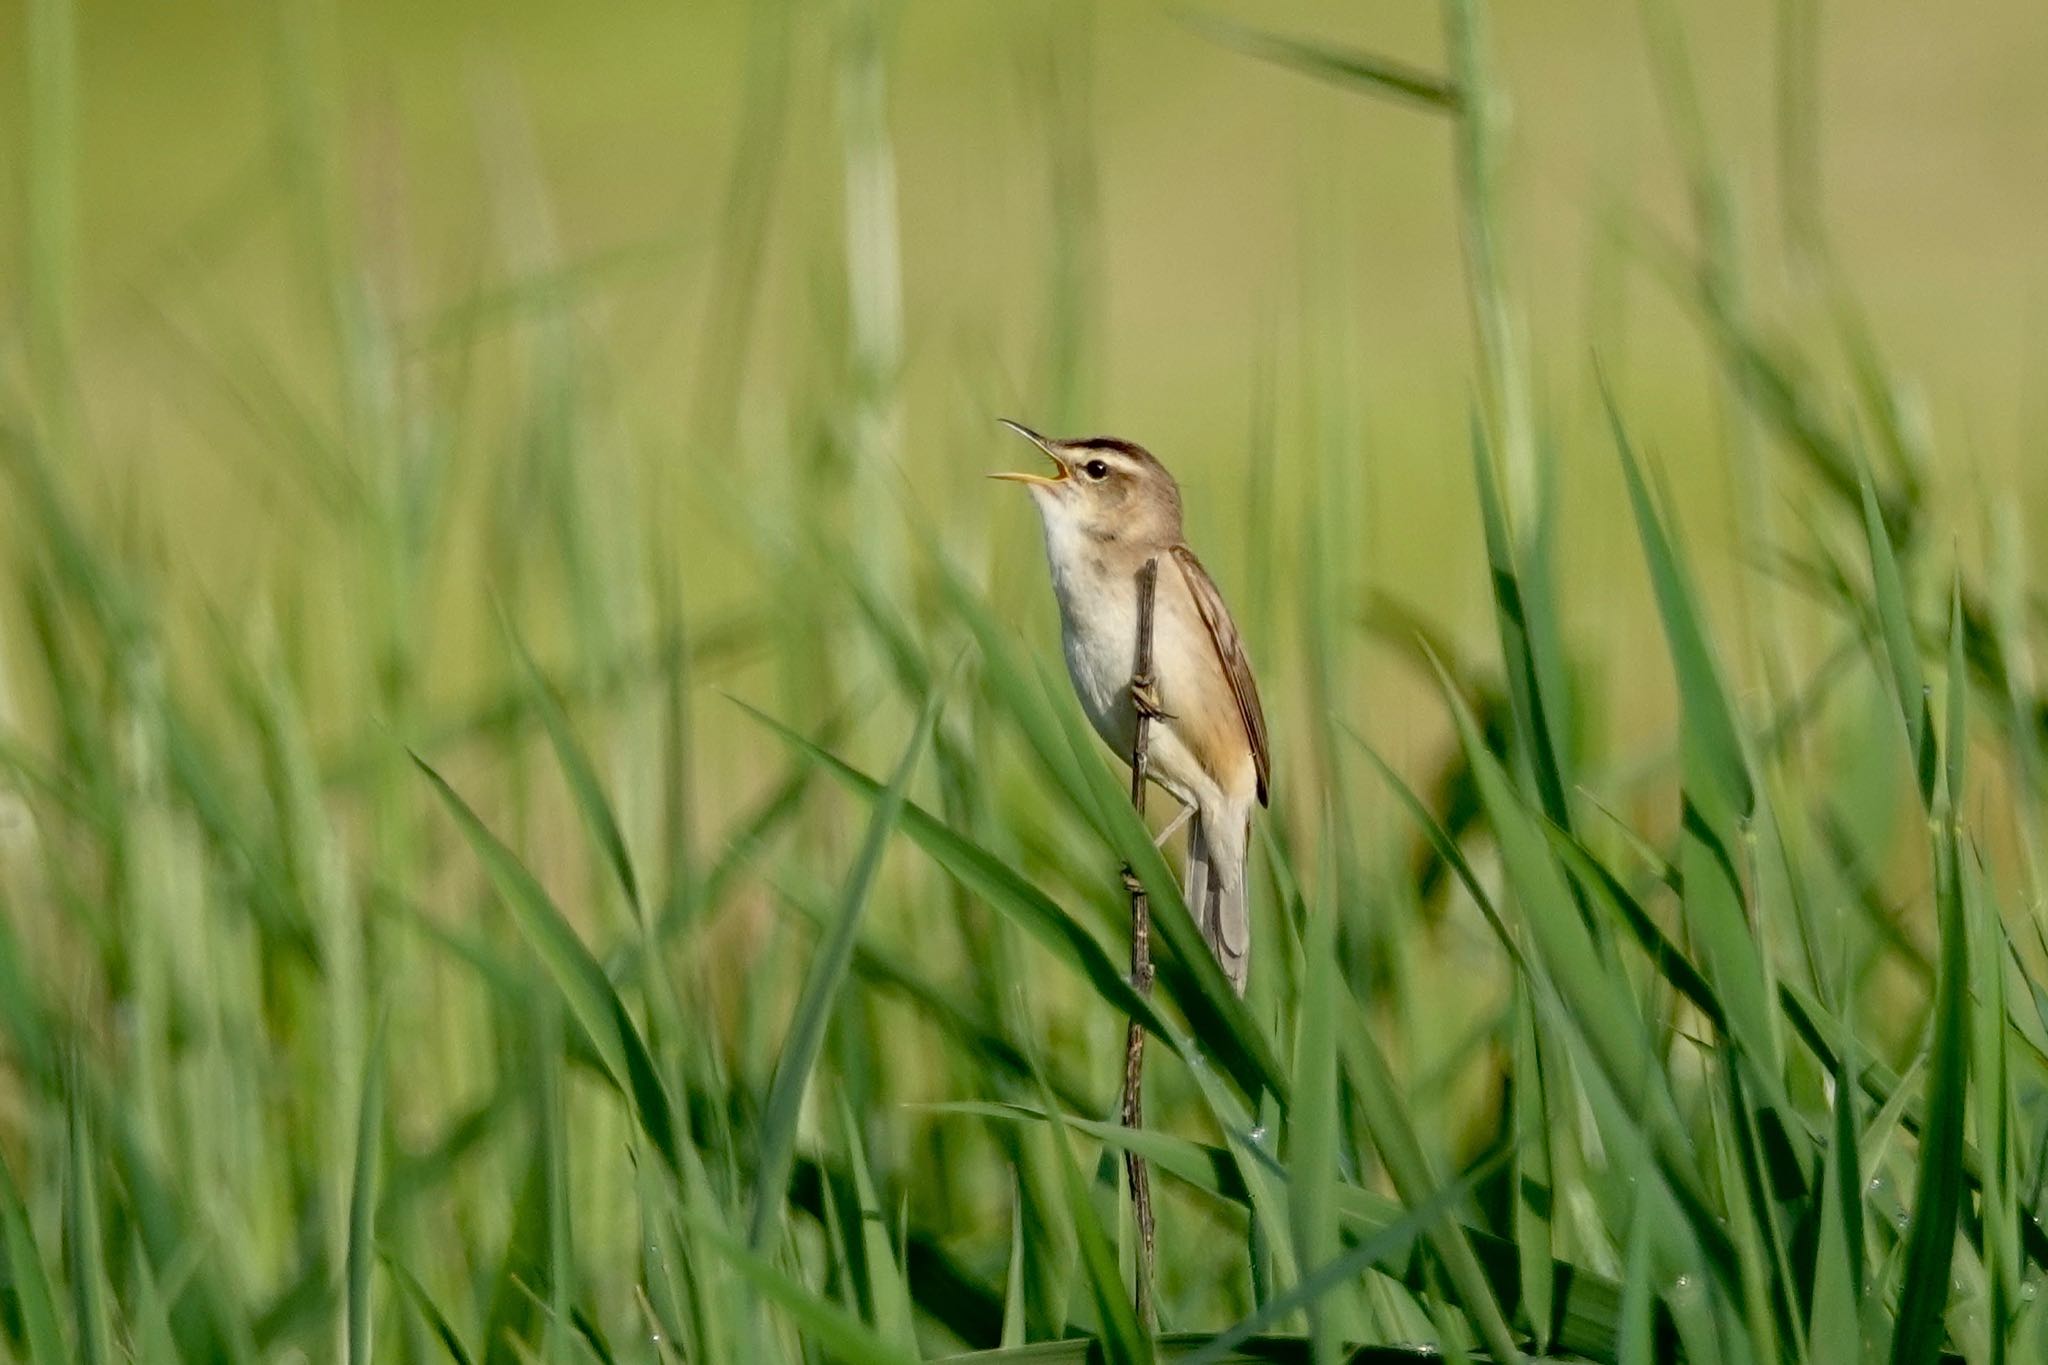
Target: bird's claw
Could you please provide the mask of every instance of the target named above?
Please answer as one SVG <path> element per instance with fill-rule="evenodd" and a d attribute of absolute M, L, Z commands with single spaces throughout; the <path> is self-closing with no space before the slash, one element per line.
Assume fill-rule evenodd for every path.
<path fill-rule="evenodd" d="M 1133 705 L 1138 715 L 1155 720 L 1171 720 L 1175 718 L 1163 709 L 1156 682 L 1148 678 L 1133 680 L 1130 690 Z"/>

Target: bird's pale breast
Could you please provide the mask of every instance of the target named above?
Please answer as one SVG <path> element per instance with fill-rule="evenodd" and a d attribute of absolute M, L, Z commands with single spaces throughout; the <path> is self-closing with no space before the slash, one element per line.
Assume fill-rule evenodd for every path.
<path fill-rule="evenodd" d="M 1161 556 L 1155 603 L 1153 671 L 1160 704 L 1167 716 L 1153 731 L 1150 766 L 1155 779 L 1182 802 L 1200 804 L 1205 795 L 1247 795 L 1257 782 L 1249 742 L 1226 675 L 1180 570 L 1169 556 Z M 1129 690 L 1136 661 L 1137 633 L 1136 563 L 1125 565 L 1096 545 L 1053 547 L 1054 585 L 1062 618 L 1066 663 L 1078 696 L 1097 733 L 1118 753 L 1128 755 L 1136 716 Z"/>

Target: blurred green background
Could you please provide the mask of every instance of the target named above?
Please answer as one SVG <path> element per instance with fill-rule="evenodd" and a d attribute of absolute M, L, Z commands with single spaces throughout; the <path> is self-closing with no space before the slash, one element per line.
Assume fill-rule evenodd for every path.
<path fill-rule="evenodd" d="M 774 23 L 746 4 L 612 4 L 596 17 L 550 5 L 233 5 L 85 5 L 78 32 L 77 286 L 96 464 L 161 526 L 171 573 L 232 585 L 295 554 L 305 509 L 277 491 L 277 452 L 239 416 L 218 370 L 222 350 L 256 350 L 296 395 L 321 398 L 324 351 L 294 237 L 293 177 L 319 175 L 399 337 L 421 346 L 460 309 L 560 271 L 612 415 L 635 460 L 739 470 L 792 427 L 844 417 L 815 341 L 845 324 L 848 232 L 890 226 L 900 279 L 872 282 L 878 309 L 899 318 L 903 421 L 882 455 L 963 540 L 1006 536 L 1025 517 L 973 481 L 999 455 L 992 414 L 1126 434 L 1159 449 L 1188 480 L 1196 541 L 1227 559 L 1257 375 L 1299 392 L 1305 328 L 1346 335 L 1366 526 L 1360 569 L 1471 618 L 1484 584 L 1471 572 L 1460 447 L 1470 384 L 1447 127 L 1421 113 L 1360 100 L 1219 48 L 1157 4 L 899 4 L 870 21 L 826 6 L 797 12 L 785 66 L 747 54 Z M 1954 446 L 1958 477 L 2039 493 L 2027 428 L 2038 421 L 2048 259 L 2038 248 L 2048 130 L 2038 66 L 2048 47 L 2048 18 L 2037 5 L 1982 3 L 1948 11 L 1884 1 L 1826 7 L 1819 88 L 1820 213 L 1886 349 Z M 1713 390 L 1683 314 L 1613 243 L 1624 213 L 1682 226 L 1685 208 L 1634 5 L 1505 6 L 1494 20 L 1512 123 L 1509 242 L 1540 372 L 1571 373 L 1595 350 L 1643 411 L 1644 434 L 1683 483 L 1717 480 L 1697 443 L 1713 427 Z M 1809 322 L 1777 242 L 1777 6 L 1682 6 L 1714 146 L 1729 168 L 1743 242 L 1759 250 L 1751 286 L 1790 327 Z M 1259 21 L 1440 66 L 1440 23 L 1432 5 L 1293 4 L 1261 7 Z M 848 215 L 846 50 L 872 22 L 892 173 L 877 217 Z M 760 195 L 759 294 L 739 328 L 717 303 L 740 263 L 724 234 L 735 195 Z M 696 448 L 705 373 L 740 375 L 737 449 Z M 1551 397 L 1565 467 L 1579 471 L 1587 395 L 1566 383 Z M 741 145 L 750 71 L 787 92 L 771 135 Z M 666 521 L 671 535 L 717 537 L 738 518 L 695 497 Z M 1611 481 L 1577 474 L 1567 485 L 1591 532 L 1615 509 Z M 7 51 L 23 52 L 20 4 L 0 19 Z M 24 149 L 10 138 L 8 193 L 22 194 Z M 1284 475 L 1300 465 L 1298 436 L 1274 447 Z M 504 463 L 476 430 L 480 470 Z"/>
<path fill-rule="evenodd" d="M 1104 1116 L 1123 1037 L 1112 991 L 1072 968 L 1123 953 L 1115 845 L 1027 697 L 1057 649 L 1038 531 L 1025 499 L 980 477 L 1024 458 L 995 420 L 1140 440 L 1182 478 L 1191 536 L 1252 640 L 1278 749 L 1250 1011 L 1221 1036 L 1265 1041 L 1304 1076 L 1343 1046 L 1325 1180 L 1403 1201 L 1538 1130 L 1559 1149 L 1554 1229 L 1492 1172 L 1471 1223 L 1523 1284 L 1570 1260 L 1599 1285 L 1654 1283 L 1696 1360 L 1774 1358 L 1737 1285 L 1701 1282 L 1624 1199 L 1569 1081 L 1517 1114 L 1546 1031 L 1468 888 L 1453 884 L 1346 730 L 1386 755 L 1510 900 L 1423 634 L 1528 789 L 1539 765 L 1513 741 L 1471 434 L 1523 431 L 1534 459 L 1498 451 L 1579 835 L 1685 935 L 1692 911 L 1651 884 L 1677 828 L 1674 722 L 1717 688 L 1670 665 L 1595 376 L 1603 373 L 1685 541 L 1758 782 L 1786 812 L 1784 884 L 1745 861 L 1758 957 L 1817 993 L 1869 1057 L 1916 1078 L 1936 979 L 1935 883 L 1913 799 L 1860 507 L 1812 473 L 1787 410 L 1879 465 L 1924 653 L 1941 658 L 1949 560 L 1969 578 L 1984 762 L 1973 835 L 1995 883 L 2042 923 L 2032 656 L 2048 327 L 2048 7 L 2023 3 L 1509 3 L 1490 15 L 1501 177 L 1483 218 L 1501 245 L 1502 285 L 1467 282 L 1454 122 L 1248 55 L 1245 33 L 1160 4 L 842 0 L 703 4 L 15 3 L 0 11 L 0 420 L 9 500 L 0 513 L 0 1152 L 8 1171 L 0 1346 L 25 1358 L 329 1360 L 377 1335 L 377 1359 L 649 1359 L 817 1359 L 718 1238 L 744 1231 L 783 1273 L 895 1344 L 944 1349 L 1102 1326 L 1081 1253 L 1088 1195 L 1066 1207 L 1048 1134 L 909 1106 L 1002 1099 Z M 1161 1321 L 1212 1329 L 1268 1300 L 1332 1230 L 1162 1180 Z M 1013 899 L 897 846 L 735 697 L 885 775 L 927 704 L 946 703 L 907 791 L 986 858 L 1043 888 L 1089 950 L 1032 939 Z M 1700 1019 L 1633 955 L 1626 982 L 1752 1276 L 1766 1264 L 1726 1148 L 1724 1071 L 1693 1056 Z M 1320 1340 L 1483 1340 L 1484 1306 L 1430 1266 L 1333 1293 Z M 1206 12 L 1440 71 L 1453 65 L 1435 5 L 1283 3 Z M 2001 1217 L 2038 1233 L 2038 1186 L 1985 1200 L 1961 1245 L 1951 1342 L 1987 1362 L 2025 1275 L 1991 1248 Z M 1155 1049 L 1153 1123 L 1168 1134 L 1296 1158 L 1300 1132 Z M 1913 1165 L 1884 1107 L 1867 1133 L 1873 1303 L 1897 1281 Z M 576 990 L 627 1001 L 693 1156 L 666 1149 Z M 1473 308 L 1500 305 L 1526 346 L 1527 425 L 1474 345 Z M 1424 1167 L 1386 1157 L 1364 1037 L 1390 1055 Z M 543 912 L 427 780 L 407 749 L 437 768 L 560 907 Z M 1770 1076 L 1827 1142 L 1833 1064 L 1799 1053 Z M 1754 342 L 1797 402 L 1742 402 L 1730 359 Z M 1725 335 L 1703 325 L 1696 268 L 1741 302 Z M 32 1307 L 37 1243 L 66 1324 L 38 1337 Z M 815 1006 L 817 1085 L 777 1083 Z M 1322 961 L 1341 963 L 1340 1029 L 1307 1006 Z M 832 924 L 859 925 L 847 982 L 824 971 Z M 2015 1005 L 2014 1054 L 2033 1064 L 2044 1030 Z M 892 1255 L 918 1305 L 913 1331 L 892 1315 Z M 1177 1024 L 1204 1006 L 1182 978 L 1164 983 Z M 1113 1214 L 1113 1161 L 1100 1156 L 1093 1204 Z M 1782 837 L 1743 816 L 1747 857 Z M 779 1142 L 795 1176 L 754 1182 Z"/>

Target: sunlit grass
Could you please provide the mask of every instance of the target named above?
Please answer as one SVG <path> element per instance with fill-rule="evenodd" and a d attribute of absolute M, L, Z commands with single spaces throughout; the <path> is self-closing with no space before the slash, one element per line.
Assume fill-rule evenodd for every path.
<path fill-rule="evenodd" d="M 969 547 L 942 500 L 900 478 L 905 360 L 880 8 L 848 6 L 836 44 L 847 218 L 824 226 L 835 297 L 762 414 L 743 354 L 696 377 L 691 444 L 649 474 L 609 347 L 546 231 L 547 199 L 509 107 L 485 118 L 493 191 L 526 273 L 418 326 L 393 285 L 403 252 L 354 219 L 309 29 L 280 46 L 294 271 L 319 343 L 280 366 L 232 324 L 192 339 L 230 381 L 267 471 L 319 509 L 318 527 L 227 601 L 161 571 L 160 525 L 77 474 L 92 441 L 92 381 L 75 352 L 77 108 L 69 5 L 37 0 L 29 13 L 26 383 L 0 409 L 12 542 L 0 702 L 0 1352 L 21 1360 L 904 1361 L 975 1350 L 1025 1360 L 1542 1358 L 1697 1362 L 2028 1361 L 2044 1354 L 2048 1108 L 2040 799 L 2048 705 L 2031 664 L 2047 612 L 2013 529 L 1986 563 L 1962 552 L 1921 431 L 1806 212 L 1793 235 L 1837 322 L 1800 346 L 1759 331 L 1673 13 L 1653 0 L 1650 49 L 1698 216 L 1696 247 L 1632 222 L 1612 250 L 1684 308 L 1717 375 L 1743 560 L 1729 601 L 1707 598 L 1686 534 L 1708 512 L 1663 470 L 1597 357 L 1531 363 L 1493 57 L 1478 0 L 1450 0 L 1442 76 L 1300 37 L 1215 29 L 1247 53 L 1456 124 L 1451 144 L 1477 354 L 1466 448 L 1449 459 L 1490 614 L 1475 638 L 1365 592 L 1352 325 L 1325 299 L 1301 306 L 1306 438 L 1289 480 L 1246 474 L 1233 591 L 1276 705 L 1276 801 L 1258 830 L 1254 979 L 1240 1001 L 1208 954 L 1162 855 L 1020 611 L 1042 607 L 1028 541 Z M 1085 412 L 1096 168 L 1077 124 L 1057 123 L 1043 402 Z M 773 196 L 742 172 L 726 187 L 712 338 L 750 329 Z M 1591 574 L 1565 552 L 1557 404 L 1598 413 L 1575 469 L 1615 508 L 1613 573 Z M 1161 1206 L 1157 1338 L 1131 1312 L 1122 1151 L 1150 1161 Z M 777 156 L 793 29 L 764 6 L 738 140 L 749 156 Z M 1159 990 L 1142 1000 L 1124 976 L 1124 864 L 1151 888 Z M 1114 1126 L 1123 1021 L 1153 1032 L 1146 1131 Z M 1782 174 L 1802 191 L 1810 113 L 1793 62 Z M 1412 722 L 1378 725 L 1364 669 L 1401 675 Z M 732 560 L 706 585 L 677 521 Z M 1252 445 L 1272 453 L 1281 423 L 1267 378 Z M 1656 633 L 1628 636 L 1613 603 L 1651 603 Z M 1619 740 L 1621 714 L 1676 718 L 1643 742 Z M 453 639 L 468 662 L 456 686 L 433 670 Z M 1087 75 L 1062 74 L 1050 101 L 1088 99 Z M 960 384 L 996 384 L 963 354 Z"/>

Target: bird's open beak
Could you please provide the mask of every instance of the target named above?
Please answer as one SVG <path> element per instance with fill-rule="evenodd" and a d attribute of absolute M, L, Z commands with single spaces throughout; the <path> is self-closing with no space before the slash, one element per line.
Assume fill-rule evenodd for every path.
<path fill-rule="evenodd" d="M 1038 446 L 1055 464 L 1057 472 L 1051 476 L 1021 472 L 1002 472 L 990 474 L 989 478 L 1042 486 L 1055 486 L 1065 481 L 1070 475 L 1069 466 L 1054 442 L 1017 422 L 999 418 L 1003 424 Z"/>

